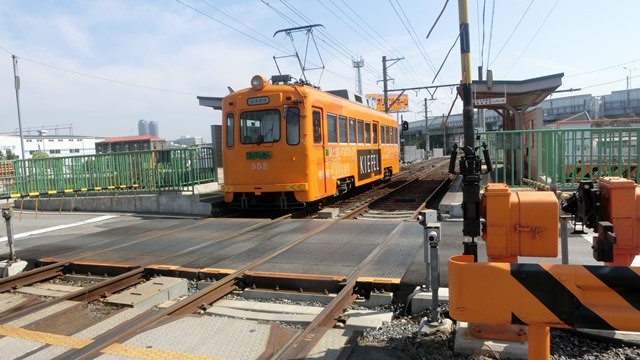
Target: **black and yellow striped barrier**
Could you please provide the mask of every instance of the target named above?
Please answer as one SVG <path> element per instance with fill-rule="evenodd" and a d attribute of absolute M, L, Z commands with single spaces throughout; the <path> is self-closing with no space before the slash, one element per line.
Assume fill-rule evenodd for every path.
<path fill-rule="evenodd" d="M 535 332 L 529 331 L 529 355 L 532 356 L 532 345 L 546 343 L 546 358 L 548 358 L 548 327 L 636 331 L 640 330 L 640 268 L 617 266 L 597 266 L 575 265 L 506 263 L 473 263 L 473 256 L 461 255 L 449 259 L 449 271 L 450 314 L 454 320 L 485 324 L 510 324 L 527 325 Z M 546 340 L 539 338 L 531 339 L 533 334 L 546 333 Z M 539 351 L 534 359 L 542 353 Z"/>
<path fill-rule="evenodd" d="M 116 186 L 98 187 L 94 187 L 75 189 L 53 190 L 39 192 L 19 193 L 13 193 L 6 195 L 0 195 L 0 200 L 15 199 L 33 198 L 37 198 L 45 196 L 62 195 L 93 192 L 112 191 L 137 190 L 141 189 L 137 183 L 133 185 L 122 185 Z"/>

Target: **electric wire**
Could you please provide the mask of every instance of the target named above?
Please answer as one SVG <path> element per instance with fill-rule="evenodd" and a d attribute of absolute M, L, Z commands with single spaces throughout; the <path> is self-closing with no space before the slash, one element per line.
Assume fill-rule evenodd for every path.
<path fill-rule="evenodd" d="M 484 59 L 485 39 L 485 32 L 486 26 L 485 22 L 486 18 L 486 0 L 483 0 L 482 15 L 482 33 L 481 52 L 480 56 L 481 62 L 481 66 L 483 70 L 484 68 Z"/>
<path fill-rule="evenodd" d="M 343 45 L 323 29 L 320 29 L 318 39 L 346 57 L 354 58 L 356 54 L 350 51 L 347 47 Z M 280 0 L 280 2 L 292 12 L 303 20 L 309 24 L 314 23 L 311 19 L 299 11 L 285 0 Z M 365 65 L 364 70 L 375 77 L 377 79 L 380 74 L 373 70 L 368 66 Z M 342 59 L 338 56 L 329 51 L 326 51 L 331 55 L 347 66 L 351 68 L 351 65 L 347 63 Z M 374 84 L 377 83 L 375 79 L 368 78 L 369 82 L 372 80 Z M 327 49 L 323 47 L 324 50 L 328 50 Z"/>
<path fill-rule="evenodd" d="M 489 70 L 490 66 L 489 62 L 491 50 L 493 34 L 494 19 L 495 11 L 495 0 L 493 0 L 492 3 L 492 9 L 491 20 L 489 36 L 489 42 L 487 50 L 487 68 L 488 69 L 482 70 L 486 72 Z"/>
<path fill-rule="evenodd" d="M 18 57 L 19 59 L 46 67 L 47 67 L 74 74 L 99 80 L 130 86 L 135 87 L 158 91 L 194 96 L 198 96 L 198 94 L 189 92 L 172 90 L 154 87 L 133 83 L 117 80 L 107 78 L 88 74 L 73 70 L 64 68 L 57 66 L 44 63 L 34 60 L 22 57 Z"/>
<path fill-rule="evenodd" d="M 251 35 L 246 32 L 236 28 L 217 19 L 204 12 L 189 5 L 180 0 L 176 0 L 177 2 L 190 9 L 204 16 L 213 21 L 223 25 L 239 33 L 252 39 L 277 51 L 287 53 L 287 50 L 282 47 L 278 47 L 277 44 L 273 45 L 274 43 L 263 35 L 258 32 L 234 19 L 238 23 L 268 40 L 265 41 L 261 40 L 256 37 Z M 233 19 L 233 18 L 220 10 L 211 4 L 203 0 L 200 0 L 204 3 L 208 5 L 221 13 L 226 16 Z M 326 70 L 327 72 L 344 79 L 350 79 L 344 75 L 334 72 L 335 71 Z M 310 61 L 309 64 L 315 66 L 319 66 Z"/>
<path fill-rule="evenodd" d="M 266 5 L 273 11 L 284 19 L 291 24 L 298 26 L 301 24 L 297 22 L 263 0 L 262 2 Z M 336 51 L 344 55 L 343 50 L 336 48 L 337 45 L 329 42 L 320 36 L 318 36 L 318 40 L 324 43 L 328 46 L 332 48 Z M 342 58 L 337 56 L 330 51 L 326 51 L 331 55 L 335 57 L 335 58 L 346 66 L 350 66 Z M 344 79 L 350 81 L 354 79 L 352 79 L 344 75 L 338 76 Z M 326 48 L 320 45 L 321 49 L 327 50 Z M 308 23 L 312 22 L 309 20 L 304 20 Z M 327 69 L 328 72 L 333 74 L 333 72 Z"/>
<path fill-rule="evenodd" d="M 381 42 L 378 44 L 384 48 L 383 52 L 390 54 L 394 57 L 403 57 L 400 51 L 398 50 L 391 44 L 373 27 L 354 10 L 345 0 L 341 0 L 345 7 L 349 9 L 371 32 L 377 36 L 376 38 Z M 424 83 L 420 74 L 415 70 L 410 61 L 402 62 L 398 65 L 403 68 L 407 74 L 410 74 L 416 84 Z M 358 22 L 354 19 L 338 6 L 337 6 L 344 14 L 356 23 Z M 378 48 L 376 42 L 372 42 L 368 38 L 363 36 L 363 38 Z M 363 26 L 358 26 L 366 33 L 367 31 Z"/>
<path fill-rule="evenodd" d="M 598 69 L 570 75 L 565 75 L 565 77 L 573 77 L 585 75 L 594 73 L 619 67 L 640 61 L 640 59 L 636 59 L 630 61 L 611 66 L 606 67 Z"/>
<path fill-rule="evenodd" d="M 553 6 L 550 10 L 541 24 L 538 28 L 517 59 L 513 62 L 511 67 L 509 69 L 505 74 L 506 77 L 519 61 L 526 52 L 531 44 L 547 21 L 548 19 L 559 2 L 559 0 L 556 0 L 555 4 Z"/>
<path fill-rule="evenodd" d="M 276 50 L 280 50 L 273 45 L 268 43 L 232 26 L 225 23 L 215 18 L 204 12 L 199 10 L 188 4 L 187 4 L 181 0 L 175 0 L 175 1 L 192 10 L 208 18 L 213 21 L 218 23 L 230 29 L 250 38 L 264 45 Z"/>
<path fill-rule="evenodd" d="M 450 0 L 446 0 L 444 5 L 442 9 L 434 22 L 434 23 L 427 34 L 426 38 L 428 39 L 434 29 L 436 25 L 439 21 L 446 8 L 449 1 Z"/>
<path fill-rule="evenodd" d="M 435 75 L 436 69 L 433 63 L 429 57 L 425 52 L 424 49 L 418 41 L 414 36 L 409 27 L 405 22 L 405 21 L 396 8 L 393 4 L 392 0 L 389 0 L 389 2 L 397 16 L 400 20 L 403 26 L 416 46 L 422 56 Z"/>
<path fill-rule="evenodd" d="M 524 12 L 516 25 L 514 29 L 509 36 L 498 53 L 493 60 L 489 62 L 489 58 L 488 61 L 487 59 L 488 63 L 489 68 L 496 60 L 500 55 L 518 29 L 522 22 L 524 18 L 533 4 L 534 0 L 531 0 L 528 6 Z"/>
<path fill-rule="evenodd" d="M 12 55 L 13 55 L 9 50 L 4 47 L 0 45 L 0 49 L 1 49 L 7 53 L 7 54 Z"/>

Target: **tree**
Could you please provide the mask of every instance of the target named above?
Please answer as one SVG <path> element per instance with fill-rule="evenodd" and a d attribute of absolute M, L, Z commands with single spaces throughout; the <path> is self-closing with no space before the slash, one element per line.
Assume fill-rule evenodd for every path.
<path fill-rule="evenodd" d="M 16 153 L 15 155 L 11 149 L 7 149 L 5 159 L 8 160 L 15 160 L 19 158 L 17 154 Z"/>
<path fill-rule="evenodd" d="M 32 158 L 36 159 L 39 158 L 48 158 L 49 156 L 48 154 L 39 150 L 32 153 Z"/>

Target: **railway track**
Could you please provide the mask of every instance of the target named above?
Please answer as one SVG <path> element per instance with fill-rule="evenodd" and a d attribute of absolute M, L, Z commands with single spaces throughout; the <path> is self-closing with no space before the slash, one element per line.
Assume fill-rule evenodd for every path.
<path fill-rule="evenodd" d="M 7 292 L 60 279 L 73 272 L 80 270 L 117 272 L 116 268 L 123 273 L 113 276 L 104 276 L 98 281 L 58 297 L 45 298 L 39 297 L 35 300 L 26 301 L 0 313 L 0 330 L 4 335 L 15 334 L 44 342 L 39 347 L 27 353 L 34 354 L 47 349 L 49 345 L 58 345 L 59 350 L 55 353 L 58 358 L 92 358 L 104 353 L 124 356 L 123 343 L 134 336 L 162 324 L 169 324 L 175 319 L 203 312 L 224 297 L 247 286 L 250 281 L 253 287 L 268 286 L 260 284 L 260 276 L 247 276 L 254 269 L 265 262 L 300 244 L 307 239 L 338 224 L 341 220 L 331 220 L 271 251 L 232 273 L 213 275 L 213 281 L 207 287 L 167 307 L 149 309 L 116 324 L 89 339 L 80 340 L 73 335 L 82 331 L 89 321 L 86 309 L 99 307 L 107 296 L 150 282 L 154 282 L 157 276 L 177 272 L 153 266 L 150 261 L 142 261 L 137 268 L 130 269 L 131 265 L 96 264 L 93 268 L 89 259 L 97 254 L 120 248 L 120 244 L 99 250 L 94 249 L 70 252 L 76 256 L 73 260 L 57 262 L 53 259 L 47 259 L 52 264 L 0 281 L 0 290 Z M 293 332 L 281 329 L 276 332 L 291 338 L 287 345 L 283 344 L 273 347 L 269 357 L 289 358 L 307 355 L 328 330 L 334 327 L 346 310 L 358 297 L 362 286 L 357 284 L 359 277 L 382 252 L 398 229 L 399 226 L 376 247 L 351 275 L 344 279 L 321 279 L 309 277 L 308 281 L 323 284 L 305 286 L 305 291 L 315 290 L 320 294 L 328 288 L 335 292 L 333 299 L 304 330 Z M 255 231 L 260 231 L 272 223 L 287 219 L 290 215 L 273 220 L 266 220 L 255 225 L 211 241 L 222 242 Z M 206 245 L 200 244 L 160 259 L 164 264 L 181 255 L 197 253 Z M 75 320 L 69 319 L 63 335 L 58 333 L 60 319 L 79 312 L 84 313 L 81 320 L 74 315 Z M 187 228 L 183 226 L 176 229 L 159 229 L 138 242 L 165 235 Z M 49 329 L 52 337 L 61 336 L 64 340 L 43 340 L 43 332 L 30 330 L 35 329 Z M 40 318 L 37 325 L 30 325 L 26 318 L 35 316 Z M 61 343 L 74 344 L 71 348 L 59 347 Z M 333 288 L 326 286 L 326 281 L 334 281 Z M 287 283 L 285 279 L 280 282 L 281 286 Z M 299 284 L 300 280 L 296 278 L 295 283 Z"/>
<path fill-rule="evenodd" d="M 430 159 L 417 164 L 399 174 L 388 183 L 370 190 L 362 194 L 334 203 L 330 206 L 340 210 L 340 218 L 368 220 L 415 220 L 418 212 L 427 206 L 427 201 L 438 191 L 446 190 L 446 186 L 450 180 L 450 176 L 447 172 L 448 163 L 447 159 Z"/>

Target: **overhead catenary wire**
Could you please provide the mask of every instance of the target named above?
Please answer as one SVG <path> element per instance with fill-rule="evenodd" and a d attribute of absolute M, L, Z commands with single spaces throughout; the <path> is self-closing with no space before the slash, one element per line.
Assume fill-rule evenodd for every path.
<path fill-rule="evenodd" d="M 287 50 L 263 35 L 242 23 L 234 19 L 234 21 L 256 33 L 267 40 L 262 40 L 239 29 L 235 27 L 225 23 L 202 11 L 180 0 L 175 1 L 190 9 L 206 17 L 211 20 L 231 29 L 260 43 L 273 49 L 279 51 L 286 53 Z M 346 79 L 350 79 L 349 77 L 327 69 L 327 72 L 339 77 Z M 225 13 L 224 13 L 214 6 L 207 2 L 203 0 L 200 1 L 219 11 L 228 17 L 233 18 Z M 312 65 L 317 66 L 317 64 L 309 63 Z"/>
<path fill-rule="evenodd" d="M 376 35 L 383 52 L 398 58 L 403 57 L 400 51 L 397 49 L 390 43 L 373 27 L 364 19 L 360 15 L 360 14 L 351 7 L 345 0 L 341 0 L 345 7 L 349 9 L 372 33 Z M 404 61 L 397 64 L 403 68 L 408 75 L 412 77 L 415 84 L 424 83 L 421 76 L 412 65 L 410 61 Z M 368 42 L 373 44 L 376 48 L 380 49 L 377 42 L 373 42 L 365 36 L 360 35 Z M 336 7 L 340 10 L 355 23 L 358 24 L 358 21 L 354 19 L 338 6 Z M 358 25 L 366 34 L 368 29 Z"/>
<path fill-rule="evenodd" d="M 487 69 L 483 71 L 485 71 L 486 72 L 489 68 L 490 66 L 489 61 L 491 50 L 493 34 L 494 19 L 495 11 L 495 0 L 493 0 L 492 5 L 492 10 L 490 27 L 489 38 L 489 43 L 487 49 Z"/>
<path fill-rule="evenodd" d="M 414 43 L 427 64 L 428 64 L 430 68 L 435 75 L 436 69 L 428 54 L 425 52 L 423 47 L 419 41 L 414 35 L 415 32 L 410 31 L 410 24 L 406 18 L 406 13 L 404 18 L 402 17 L 396 8 L 393 4 L 392 0 L 389 0 L 389 2 L 400 21 Z"/>
<path fill-rule="evenodd" d="M 559 2 L 559 0 L 556 0 L 556 1 L 551 9 L 550 9 L 545 18 L 532 37 L 518 57 L 512 64 L 512 65 L 509 69 L 505 74 L 505 76 L 509 74 L 519 61 L 526 52 L 531 44 L 547 21 Z"/>
<path fill-rule="evenodd" d="M 261 1 L 279 16 L 289 23 L 295 26 L 301 26 L 301 23 L 299 23 L 278 9 L 265 1 Z M 347 57 L 349 56 L 343 52 L 344 50 L 337 48 L 338 44 L 331 43 L 331 39 L 326 39 L 321 36 L 318 36 L 317 39 L 331 48 Z M 336 73 L 328 69 L 324 70 L 328 72 L 346 80 L 352 81 L 354 79 L 348 76 Z M 351 67 L 351 65 L 349 64 L 342 58 L 329 51 L 326 52 L 334 57 L 339 61 L 345 65 Z M 302 19 L 307 23 L 311 23 L 310 19 Z M 324 50 L 328 50 L 324 46 L 320 45 L 318 46 Z M 377 74 L 374 73 L 374 75 L 377 79 Z M 372 83 L 375 84 L 375 78 Z M 371 82 L 366 84 L 371 85 Z M 299 17 L 301 15 L 295 14 Z M 370 82 L 372 80 L 369 78 Z"/>
<path fill-rule="evenodd" d="M 618 64 L 606 67 L 588 71 L 580 73 L 575 74 L 565 75 L 565 77 L 573 77 L 580 76 L 602 71 L 616 68 L 636 62 L 640 61 L 640 57 L 639 59 L 637 59 Z"/>
<path fill-rule="evenodd" d="M 74 74 L 86 77 L 95 79 L 119 84 L 129 86 L 147 89 L 157 91 L 186 95 L 195 96 L 199 95 L 191 92 L 172 90 L 160 88 L 139 84 L 106 78 L 104 77 L 93 75 L 73 70 L 45 63 L 31 59 L 17 56 L 19 59 L 39 65 Z"/>
<path fill-rule="evenodd" d="M 348 48 L 326 32 L 324 29 L 320 28 L 318 32 L 318 40 L 324 43 L 343 55 L 344 57 L 351 58 L 357 57 L 357 55 Z M 299 11 L 285 0 L 279 0 L 282 4 L 297 16 L 303 20 L 307 24 L 315 23 L 310 18 L 303 13 Z M 329 51 L 325 47 L 321 47 L 329 54 L 333 56 L 346 66 L 351 67 L 351 64 L 348 63 L 343 59 Z M 367 66 L 363 69 L 376 78 L 380 75 Z M 299 27 L 300 23 L 293 21 L 290 17 L 286 17 L 290 20 Z M 375 83 L 376 79 L 368 78 Z"/>
<path fill-rule="evenodd" d="M 490 67 L 496 60 L 500 55 L 510 41 L 513 36 L 517 31 L 522 22 L 532 5 L 534 1 L 535 0 L 531 0 L 529 4 L 522 15 L 515 27 L 501 48 L 498 52 L 498 53 L 492 61 L 487 60 L 488 66 Z"/>

